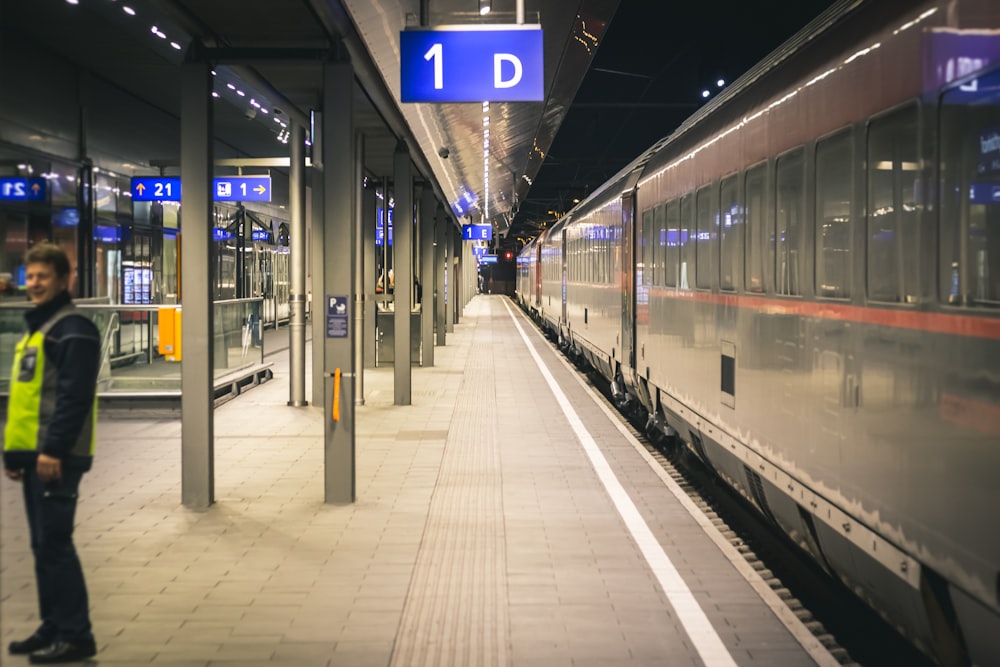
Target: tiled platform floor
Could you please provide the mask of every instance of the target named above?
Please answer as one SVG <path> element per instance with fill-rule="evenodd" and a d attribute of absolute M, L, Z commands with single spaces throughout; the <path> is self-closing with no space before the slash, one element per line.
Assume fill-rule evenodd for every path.
<path fill-rule="evenodd" d="M 503 297 L 478 296 L 444 347 L 435 348 L 435 367 L 413 369 L 412 406 L 393 407 L 392 368 L 365 371 L 366 404 L 357 411 L 357 503 L 345 507 L 323 504 L 323 415 L 320 407 L 288 408 L 288 355 L 275 354 L 275 378 L 216 411 L 216 504 L 207 512 L 188 511 L 180 503 L 180 421 L 148 419 L 101 419 L 97 463 L 83 482 L 76 537 L 87 575 L 100 664 L 202 667 L 209 665 L 365 666 L 408 665 L 700 665 L 693 643 L 602 486 L 514 326 Z M 701 605 L 736 665 L 810 665 L 810 658 L 646 463 L 533 331 L 526 330 L 646 522 Z M 0 488 L 0 665 L 28 664 L 6 654 L 6 643 L 31 632 L 37 623 L 33 577 L 19 489 L 6 479 Z"/>

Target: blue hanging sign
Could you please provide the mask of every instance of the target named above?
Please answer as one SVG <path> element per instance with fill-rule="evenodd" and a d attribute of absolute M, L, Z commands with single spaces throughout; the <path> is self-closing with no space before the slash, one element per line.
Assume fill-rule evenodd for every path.
<path fill-rule="evenodd" d="M 244 176 L 240 177 L 214 178 L 214 201 L 260 201 L 269 202 L 271 198 L 271 185 L 269 176 Z"/>
<path fill-rule="evenodd" d="M 271 201 L 271 185 L 269 176 L 245 176 L 243 177 L 222 177 L 213 179 L 213 193 L 215 201 Z M 133 201 L 181 201 L 181 179 L 177 177 L 132 177 L 131 182 L 131 190 Z"/>
<path fill-rule="evenodd" d="M 466 241 L 492 240 L 493 236 L 492 231 L 492 225 L 474 225 L 471 224 L 462 226 L 462 238 Z"/>
<path fill-rule="evenodd" d="M 543 33 L 539 25 L 466 25 L 433 30 L 407 30 L 400 33 L 401 87 L 401 102 L 485 102 L 544 101 Z"/>
<path fill-rule="evenodd" d="M 44 201 L 46 194 L 46 184 L 44 179 L 40 178 L 5 177 L 0 179 L 0 200 L 27 201 Z"/>

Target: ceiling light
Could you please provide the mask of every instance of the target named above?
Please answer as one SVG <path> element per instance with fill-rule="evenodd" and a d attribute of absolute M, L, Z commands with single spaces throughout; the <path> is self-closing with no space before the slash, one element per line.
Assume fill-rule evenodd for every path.
<path fill-rule="evenodd" d="M 725 80 L 721 78 L 717 80 L 717 86 L 720 88 L 724 87 L 725 83 Z"/>
<path fill-rule="evenodd" d="M 136 14 L 135 10 L 128 6 L 123 6 L 122 8 L 125 13 L 131 16 L 135 16 Z"/>
<path fill-rule="evenodd" d="M 710 95 L 710 91 L 706 89 L 704 90 L 703 90 L 701 94 L 703 98 L 708 98 Z"/>
<path fill-rule="evenodd" d="M 170 43 L 171 47 L 172 47 L 177 50 L 181 50 L 181 45 L 176 42 L 172 42 Z"/>
<path fill-rule="evenodd" d="M 73 5 L 77 5 L 79 4 L 79 0 L 66 0 L 67 3 Z"/>
<path fill-rule="evenodd" d="M 490 0 L 479 0 L 479 11 L 480 15 L 485 15 L 490 13 L 491 9 Z"/>

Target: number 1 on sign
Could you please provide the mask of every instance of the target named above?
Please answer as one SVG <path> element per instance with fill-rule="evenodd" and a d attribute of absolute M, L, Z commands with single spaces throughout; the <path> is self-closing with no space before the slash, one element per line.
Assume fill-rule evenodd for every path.
<path fill-rule="evenodd" d="M 434 89 L 443 89 L 443 50 L 442 43 L 434 43 L 431 47 L 424 55 L 424 60 L 428 60 L 434 59 Z"/>

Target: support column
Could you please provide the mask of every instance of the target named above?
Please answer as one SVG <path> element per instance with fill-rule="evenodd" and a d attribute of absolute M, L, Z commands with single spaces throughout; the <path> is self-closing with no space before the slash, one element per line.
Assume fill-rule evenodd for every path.
<path fill-rule="evenodd" d="M 450 334 L 455 332 L 455 316 L 458 300 L 458 282 L 455 278 L 455 251 L 458 245 L 461 241 L 458 235 L 455 231 L 455 225 L 449 224 L 445 235 L 448 242 L 448 275 L 446 279 L 448 283 L 446 290 L 448 293 L 448 298 L 447 311 L 445 315 L 445 326 Z"/>
<path fill-rule="evenodd" d="M 361 204 L 363 215 L 363 252 L 365 259 L 365 267 L 363 279 L 363 286 L 365 295 L 364 320 L 364 330 L 361 345 L 363 352 L 364 368 L 374 368 L 376 360 L 376 298 L 377 268 L 380 262 L 380 258 L 376 256 L 376 211 L 377 203 L 375 184 L 371 182 L 369 188 L 362 190 L 362 200 Z"/>
<path fill-rule="evenodd" d="M 394 405 L 411 405 L 411 298 L 413 283 L 413 249 L 412 245 L 413 231 L 413 183 L 410 154 L 405 141 L 400 140 L 394 153 L 393 162 L 394 198 L 395 202 L 393 226 L 393 264 L 395 280 L 394 299 Z"/>
<path fill-rule="evenodd" d="M 321 129 L 313 140 L 314 159 L 311 171 L 312 217 L 310 221 L 310 243 L 312 302 L 312 359 L 311 398 L 313 405 L 320 406 L 324 405 L 324 388 L 325 376 L 322 346 L 326 334 L 325 305 L 322 298 L 325 272 L 324 257 L 324 218 L 325 214 L 324 201 L 324 174 L 321 155 L 322 149 Z M 318 128 L 322 126 L 322 114 L 315 113 L 315 123 Z"/>
<path fill-rule="evenodd" d="M 451 226 L 450 221 L 439 205 L 435 234 L 436 239 L 434 272 L 435 276 L 435 300 L 434 304 L 436 340 L 435 344 L 443 347 L 446 343 L 447 326 L 446 279 L 448 259 L 448 230 Z"/>
<path fill-rule="evenodd" d="M 454 243 L 456 247 L 455 256 L 455 265 L 456 285 L 454 321 L 455 325 L 459 323 L 462 310 L 464 306 L 463 271 L 462 273 L 464 243 L 456 231 Z"/>
<path fill-rule="evenodd" d="M 290 373 L 288 405 L 300 407 L 308 404 L 305 398 L 306 288 L 306 235 L 305 212 L 306 207 L 304 129 L 293 118 L 290 130 L 290 165 L 289 188 L 290 212 L 290 295 L 289 350 Z"/>
<path fill-rule="evenodd" d="M 183 241 L 181 246 L 182 328 L 182 347 L 184 355 L 181 371 L 182 409 L 182 503 L 190 509 L 205 510 L 214 502 L 214 420 L 213 341 L 214 319 L 210 273 L 210 249 L 212 245 L 213 200 L 212 195 L 213 165 L 213 138 L 212 77 L 210 64 L 199 58 L 196 48 L 192 48 L 181 68 L 181 171 L 183 218 Z"/>
<path fill-rule="evenodd" d="M 435 216 L 437 205 L 433 192 L 429 185 L 422 188 L 420 203 L 420 239 L 421 271 L 419 279 L 421 287 L 420 314 L 422 366 L 429 367 L 434 366 L 434 288 L 437 266 L 434 260 L 434 246 Z"/>
<path fill-rule="evenodd" d="M 364 207 L 362 203 L 364 191 L 364 171 L 365 139 L 363 133 L 357 132 L 355 139 L 354 172 L 355 203 L 354 207 L 355 219 L 354 244 L 355 269 L 353 282 L 354 290 L 355 342 L 354 346 L 355 390 L 354 400 L 356 405 L 364 405 L 364 346 L 362 342 L 364 338 L 366 312 L 365 307 L 366 299 L 364 275 L 366 265 L 364 251 L 363 223 L 364 219 Z"/>
<path fill-rule="evenodd" d="M 325 265 L 322 287 L 315 292 L 316 316 L 325 319 L 323 338 L 313 341 L 314 354 L 322 354 L 324 371 L 325 503 L 353 503 L 356 497 L 354 377 L 354 284 L 354 209 L 357 190 L 354 185 L 354 163 L 352 114 L 353 70 L 350 62 L 324 63 L 323 113 L 324 211 L 323 261 Z"/>

